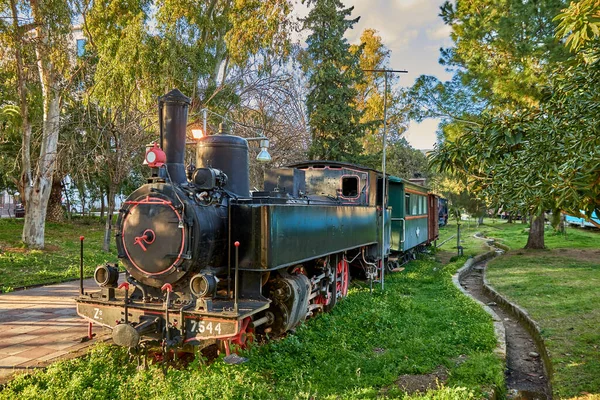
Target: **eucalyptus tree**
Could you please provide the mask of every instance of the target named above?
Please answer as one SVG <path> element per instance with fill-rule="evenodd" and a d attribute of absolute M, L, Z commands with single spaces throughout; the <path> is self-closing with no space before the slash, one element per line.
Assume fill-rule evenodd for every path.
<path fill-rule="evenodd" d="M 306 102 L 312 141 L 308 156 L 312 158 L 345 161 L 356 161 L 363 152 L 361 143 L 365 127 L 361 120 L 362 114 L 358 109 L 356 103 L 358 92 L 355 86 L 364 79 L 359 63 L 360 51 L 351 52 L 349 43 L 344 37 L 345 32 L 357 22 L 359 18 L 349 19 L 354 7 L 347 8 L 338 0 L 306 0 L 307 4 L 312 7 L 308 15 L 303 21 L 303 27 L 309 31 L 307 54 L 305 69 L 308 73 L 309 89 Z"/>
<path fill-rule="evenodd" d="M 32 248 L 44 248 L 45 217 L 52 184 L 52 178 L 56 165 L 56 159 L 62 101 L 69 86 L 69 80 L 73 73 L 70 62 L 69 40 L 73 13 L 69 3 L 63 0 L 44 1 L 34 0 L 9 0 L 0 3 L 0 12 L 5 18 L 0 26 L 2 42 L 0 46 L 8 50 L 3 62 L 10 65 L 16 76 L 16 89 L 19 108 L 22 139 L 21 162 L 21 178 L 22 196 L 25 203 L 25 219 L 22 237 L 23 241 Z M 35 98 L 32 86 L 39 88 L 42 113 L 40 124 L 41 136 L 39 143 L 39 155 L 33 154 L 36 144 L 33 139 L 32 127 L 36 122 L 33 118 L 30 105 Z M 35 54 L 34 63 L 30 57 Z"/>

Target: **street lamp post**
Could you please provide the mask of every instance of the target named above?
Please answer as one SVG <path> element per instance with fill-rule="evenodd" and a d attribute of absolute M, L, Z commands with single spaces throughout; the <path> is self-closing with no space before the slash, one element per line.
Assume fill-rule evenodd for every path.
<path fill-rule="evenodd" d="M 408 73 L 408 70 L 377 69 L 364 69 L 363 72 L 384 73 L 384 123 L 383 138 L 382 171 L 383 175 L 382 184 L 382 237 L 381 239 L 382 243 L 381 248 L 381 289 L 384 290 L 385 260 L 385 248 L 386 250 L 385 241 L 386 208 L 386 162 L 387 130 L 387 104 L 388 82 L 388 73 Z"/>

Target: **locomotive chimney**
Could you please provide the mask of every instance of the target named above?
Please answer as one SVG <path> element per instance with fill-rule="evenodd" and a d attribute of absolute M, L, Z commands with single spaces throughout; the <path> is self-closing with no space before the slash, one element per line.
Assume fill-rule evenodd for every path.
<path fill-rule="evenodd" d="M 173 183 L 183 183 L 187 182 L 186 169 L 184 163 L 185 156 L 186 134 L 188 108 L 191 103 L 191 99 L 184 95 L 177 89 L 173 90 L 159 98 L 159 119 L 161 134 L 161 145 L 166 155 L 166 167 L 168 172 L 168 176 Z M 162 134 L 164 130 L 164 139 Z"/>

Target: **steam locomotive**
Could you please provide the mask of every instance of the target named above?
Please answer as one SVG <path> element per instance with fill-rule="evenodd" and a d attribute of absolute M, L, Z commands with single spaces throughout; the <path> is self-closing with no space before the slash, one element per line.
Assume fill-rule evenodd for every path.
<path fill-rule="evenodd" d="M 145 154 L 152 171 L 147 183 L 131 193 L 119 211 L 116 238 L 118 256 L 127 271 L 125 281 L 120 283 L 117 265 L 102 265 L 93 274 L 101 290 L 83 293 L 76 300 L 78 314 L 92 323 L 110 328 L 115 344 L 132 348 L 153 343 L 167 348 L 190 349 L 219 343 L 228 354 L 232 345 L 244 346 L 253 334 L 281 335 L 316 313 L 329 310 L 347 294 L 351 275 L 378 281 L 385 269 L 393 269 L 413 257 L 414 252 L 438 238 L 438 198 L 422 187 L 392 176 L 386 176 L 375 170 L 341 162 L 309 161 L 266 171 L 264 191 L 249 192 L 249 142 L 223 130 L 219 134 L 203 137 L 197 144 L 196 169 L 190 170 L 184 166 L 187 116 L 190 99 L 176 89 L 159 98 L 160 143 Z"/>

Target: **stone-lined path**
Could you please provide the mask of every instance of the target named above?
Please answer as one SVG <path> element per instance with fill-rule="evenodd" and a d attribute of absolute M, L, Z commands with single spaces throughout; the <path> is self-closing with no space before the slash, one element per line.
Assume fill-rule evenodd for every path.
<path fill-rule="evenodd" d="M 107 337 L 107 333 L 95 327 L 94 332 L 96 336 L 91 340 L 85 340 L 88 333 L 88 324 L 76 314 L 74 298 L 79 294 L 79 280 L 60 284 L 39 287 L 0 295 L 0 383 L 4 383 L 15 373 L 33 368 L 42 368 L 56 360 L 76 356 L 84 349 Z M 92 278 L 84 281 L 85 289 L 98 287 Z"/>

